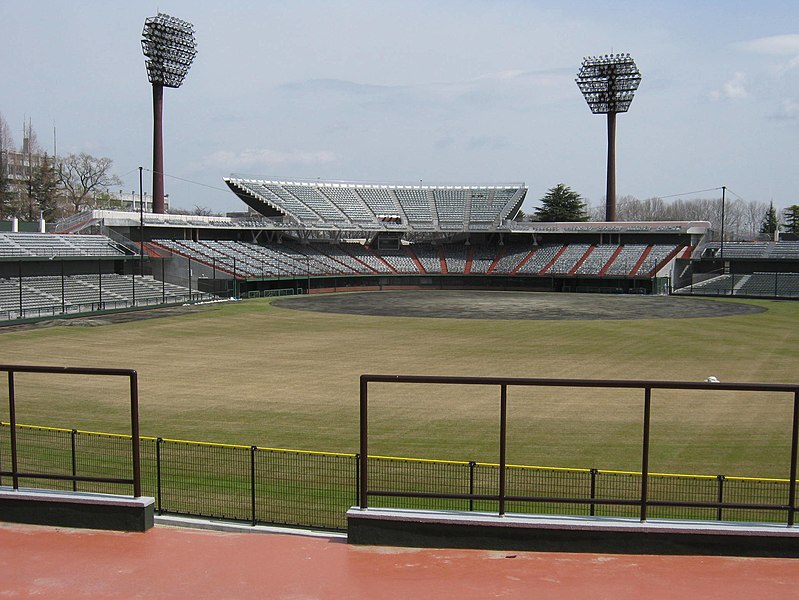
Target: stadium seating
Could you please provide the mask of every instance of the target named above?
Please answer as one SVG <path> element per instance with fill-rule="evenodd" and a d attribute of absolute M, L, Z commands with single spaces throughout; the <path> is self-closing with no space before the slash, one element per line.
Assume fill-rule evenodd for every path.
<path fill-rule="evenodd" d="M 613 256 L 618 250 L 620 246 L 614 245 L 609 245 L 605 244 L 596 246 L 583 262 L 576 270 L 576 275 L 599 275 L 602 270 L 608 263 Z"/>
<path fill-rule="evenodd" d="M 583 257 L 590 247 L 588 244 L 569 244 L 560 255 L 558 255 L 555 261 L 544 273 L 549 274 L 567 274 L 576 266 L 578 261 Z"/>
<path fill-rule="evenodd" d="M 473 246 L 472 262 L 471 265 L 470 273 L 479 274 L 483 274 L 488 273 L 491 267 L 494 263 L 497 257 L 499 249 L 495 246 L 481 245 L 479 246 Z"/>
<path fill-rule="evenodd" d="M 260 211 L 264 205 L 305 227 L 315 228 L 326 227 L 352 229 L 431 231 L 486 231 L 499 226 L 503 220 L 515 214 L 526 194 L 525 186 L 420 186 L 319 181 L 298 181 L 294 182 L 239 179 L 225 179 L 229 186 L 252 207 Z"/>
<path fill-rule="evenodd" d="M 631 275 L 636 266 L 639 262 L 644 252 L 647 250 L 648 246 L 644 244 L 628 244 L 623 246 L 621 250 L 613 261 L 605 271 L 605 275 L 611 276 L 615 275 L 620 276 L 627 276 Z"/>
<path fill-rule="evenodd" d="M 724 259 L 744 259 L 799 260 L 799 241 L 782 240 L 777 242 L 769 241 L 740 242 L 734 241 L 725 242 L 723 246 Z M 703 251 L 712 250 L 711 256 L 720 256 L 722 244 L 718 241 L 707 243 Z"/>
<path fill-rule="evenodd" d="M 413 251 L 424 269 L 426 273 L 441 273 L 442 271 L 441 263 L 437 246 L 433 246 L 429 244 L 413 244 Z"/>
<path fill-rule="evenodd" d="M 122 256 L 128 253 L 118 246 L 109 237 L 98 235 L 65 235 L 41 233 L 0 233 L 0 257 L 36 257 L 43 258 L 66 257 L 101 257 Z"/>
<path fill-rule="evenodd" d="M 539 274 L 552 262 L 564 246 L 560 244 L 553 244 L 551 245 L 543 245 L 538 247 L 528 261 L 523 264 L 517 271 L 520 274 Z M 576 263 L 577 258 L 573 259 Z"/>
<path fill-rule="evenodd" d="M 678 247 L 677 245 L 661 244 L 653 244 L 649 252 L 645 257 L 638 269 L 636 275 L 646 275 L 653 274 L 652 272 L 662 261 L 666 260 L 671 253 L 675 251 Z"/>
<path fill-rule="evenodd" d="M 459 274 L 466 273 L 466 269 L 469 251 L 469 247 L 462 244 L 450 244 L 442 247 L 443 252 L 448 273 L 452 273 Z"/>
<path fill-rule="evenodd" d="M 138 305 L 147 300 L 156 300 L 145 304 L 184 302 L 191 296 L 194 300 L 214 298 L 209 294 L 202 294 L 177 285 L 154 280 L 151 276 L 109 274 L 87 274 L 64 276 L 35 276 L 19 278 L 0 278 L 0 318 L 17 318 L 20 311 L 36 311 L 40 314 L 59 314 L 63 312 L 90 312 L 103 308 L 119 308 Z"/>

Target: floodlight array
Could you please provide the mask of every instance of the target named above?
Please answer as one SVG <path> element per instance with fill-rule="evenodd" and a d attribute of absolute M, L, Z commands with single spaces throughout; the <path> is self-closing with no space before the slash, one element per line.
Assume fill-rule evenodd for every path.
<path fill-rule="evenodd" d="M 149 81 L 153 84 L 174 88 L 180 87 L 197 53 L 194 35 L 194 26 L 190 23 L 159 12 L 156 17 L 150 17 L 146 19 L 142 35 L 142 48 L 146 59 L 146 65 Z"/>
<path fill-rule="evenodd" d="M 590 108 L 594 114 L 601 114 L 627 112 L 641 80 L 641 75 L 634 61 L 628 53 L 584 58 L 582 65 L 577 77 L 576 82 Z"/>

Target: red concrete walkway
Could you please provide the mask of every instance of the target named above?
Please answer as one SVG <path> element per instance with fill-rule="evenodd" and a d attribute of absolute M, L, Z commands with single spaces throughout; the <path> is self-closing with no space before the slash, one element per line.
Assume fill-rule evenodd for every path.
<path fill-rule="evenodd" d="M 727 600 L 765 598 L 772 600 L 799 598 L 799 560 L 706 557 L 650 556 L 492 552 L 476 550 L 423 550 L 349 546 L 341 540 L 276 534 L 228 533 L 173 528 L 158 526 L 146 533 L 122 533 L 0 524 L 0 598 L 205 598 L 261 598 L 295 600 L 330 599 L 447 599 L 492 598 L 624 600 L 722 599 Z"/>

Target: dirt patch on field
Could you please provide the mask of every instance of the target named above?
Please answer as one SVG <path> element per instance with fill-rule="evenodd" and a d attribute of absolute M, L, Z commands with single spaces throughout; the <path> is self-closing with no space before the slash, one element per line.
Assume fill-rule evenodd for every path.
<path fill-rule="evenodd" d="M 282 308 L 329 313 L 380 316 L 450 318 L 500 320 L 613 320 L 717 317 L 764 312 L 765 308 L 748 304 L 671 296 L 635 296 L 582 294 L 471 291 L 436 291 L 365 292 L 287 297 L 275 300 L 273 304 Z"/>
<path fill-rule="evenodd" d="M 95 316 L 68 317 L 56 318 L 29 323 L 13 324 L 0 327 L 0 334 L 15 331 L 57 327 L 92 327 L 180 315 L 202 312 L 213 308 L 213 304 L 201 304 L 199 305 L 183 305 L 122 312 L 99 314 Z"/>

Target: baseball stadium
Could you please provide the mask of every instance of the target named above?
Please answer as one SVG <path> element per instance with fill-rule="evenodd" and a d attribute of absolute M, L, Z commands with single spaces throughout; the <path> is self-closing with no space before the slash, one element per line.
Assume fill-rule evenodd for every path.
<path fill-rule="evenodd" d="M 162 87 L 179 87 L 196 53 L 192 24 L 161 14 L 146 21 L 142 44 L 153 92 L 154 126 L 152 212 L 139 192 L 139 211 L 87 209 L 57 222 L 19 225 L 15 218 L 0 236 L 0 344 L 5 391 L 0 402 L 0 560 L 10 595 L 317 598 L 512 597 L 705 598 L 789 597 L 796 582 L 799 443 L 799 240 L 728 241 L 709 221 L 620 221 L 615 219 L 615 114 L 626 111 L 642 77 L 628 53 L 586 59 L 576 81 L 593 112 L 608 115 L 608 176 L 606 221 L 532 221 L 521 218 L 528 190 L 523 182 L 443 183 L 325 180 L 231 175 L 222 180 L 243 207 L 227 216 L 173 215 L 163 208 Z M 161 45 L 177 41 L 172 57 Z"/>

